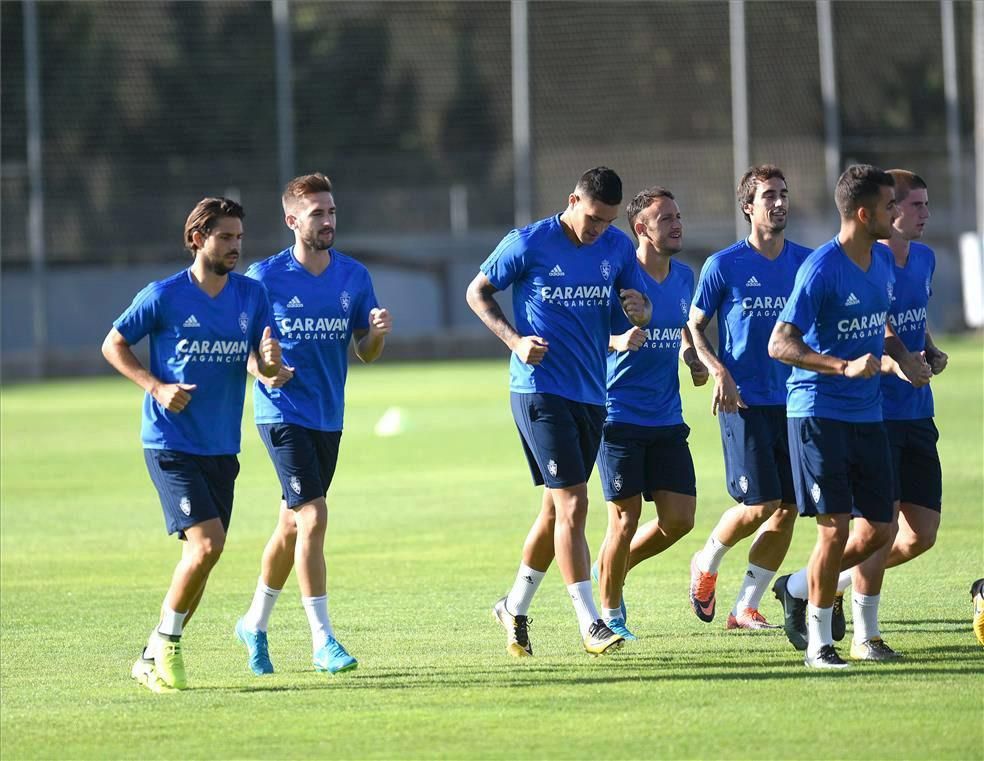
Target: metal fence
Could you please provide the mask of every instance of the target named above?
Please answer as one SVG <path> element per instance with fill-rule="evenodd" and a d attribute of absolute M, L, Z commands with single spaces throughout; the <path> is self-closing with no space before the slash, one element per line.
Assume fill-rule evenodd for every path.
<path fill-rule="evenodd" d="M 333 177 L 339 209 L 339 246 L 367 261 L 407 309 L 400 322 L 415 339 L 475 326 L 460 304 L 460 291 L 496 239 L 510 227 L 560 210 L 577 175 L 602 163 L 620 171 L 628 193 L 657 182 L 673 189 L 685 213 L 688 256 L 696 263 L 737 236 L 734 177 L 750 163 L 770 161 L 785 168 L 795 206 L 789 235 L 806 244 L 818 244 L 836 229 L 832 183 L 844 165 L 857 161 L 915 169 L 929 181 L 934 217 L 928 237 L 941 254 L 941 284 L 959 297 L 956 235 L 976 228 L 975 213 L 975 123 L 984 71 L 974 72 L 975 55 L 984 61 L 984 5 L 980 2 L 604 2 L 161 2 L 4 2 L 0 3 L 2 131 L 0 135 L 0 235 L 3 299 L 2 361 L 9 378 L 28 357 L 35 373 L 87 365 L 109 321 L 133 295 L 120 273 L 162 274 L 182 266 L 180 231 L 189 208 L 203 195 L 233 194 L 247 207 L 247 260 L 264 257 L 290 243 L 277 200 L 286 177 L 318 169 Z M 959 310 L 936 313 L 943 328 L 960 324 Z M 90 292 L 66 299 L 83 270 Z M 423 276 L 427 301 L 407 298 Z M 66 321 L 92 329 L 60 331 Z"/>

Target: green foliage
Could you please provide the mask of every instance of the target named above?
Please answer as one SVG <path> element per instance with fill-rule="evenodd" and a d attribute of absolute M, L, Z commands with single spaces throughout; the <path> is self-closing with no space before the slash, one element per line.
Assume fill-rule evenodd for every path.
<path fill-rule="evenodd" d="M 898 665 L 856 665 L 849 674 L 808 673 L 781 633 L 726 633 L 723 621 L 744 569 L 746 544 L 726 557 L 719 582 L 720 612 L 711 626 L 696 621 L 687 604 L 688 560 L 727 505 L 716 421 L 709 415 L 709 390 L 683 387 L 699 480 L 698 527 L 674 548 L 634 570 L 625 592 L 638 641 L 613 658 L 593 660 L 580 651 L 574 617 L 555 570 L 551 570 L 531 612 L 535 659 L 521 663 L 505 656 L 503 631 L 491 620 L 490 605 L 511 583 L 523 537 L 538 507 L 508 410 L 505 361 L 361 366 L 351 373 L 341 461 L 329 499 L 331 514 L 327 552 L 331 609 L 338 636 L 360 661 L 358 672 L 333 678 L 311 670 L 309 635 L 293 578 L 277 605 L 269 637 L 276 675 L 251 677 L 232 627 L 250 602 L 263 545 L 275 522 L 278 493 L 271 466 L 247 415 L 236 509 L 226 550 L 184 642 L 192 689 L 180 695 L 155 696 L 129 681 L 128 670 L 153 622 L 179 548 L 167 536 L 138 445 L 139 390 L 120 379 L 103 379 L 5 387 L 2 391 L 2 510 L 0 514 L 0 755 L 4 758 L 588 758 L 979 758 L 982 741 L 982 652 L 970 629 L 969 583 L 982 575 L 981 339 L 941 338 L 938 342 L 951 354 L 951 367 L 935 381 L 945 480 L 944 516 L 938 544 L 929 554 L 888 574 L 882 605 L 883 633 L 908 658 Z M 372 425 L 390 405 L 402 407 L 410 426 L 404 436 L 373 438 Z M 811 523 L 802 521 L 783 571 L 805 563 L 815 535 Z M 604 530 L 605 512 L 596 480 L 592 481 L 589 539 L 596 549 Z M 779 608 L 769 594 L 762 610 L 776 620 Z"/>

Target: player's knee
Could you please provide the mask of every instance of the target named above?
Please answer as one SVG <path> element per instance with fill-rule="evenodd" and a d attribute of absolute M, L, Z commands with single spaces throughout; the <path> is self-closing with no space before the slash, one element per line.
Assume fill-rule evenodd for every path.
<path fill-rule="evenodd" d="M 746 508 L 746 513 L 752 521 L 762 524 L 773 516 L 779 508 L 780 500 L 774 500 L 758 505 L 750 506 Z"/>
<path fill-rule="evenodd" d="M 924 553 L 933 547 L 936 541 L 936 536 L 935 532 L 931 534 L 919 534 L 908 536 L 907 548 L 909 557 L 915 557 Z"/>
<path fill-rule="evenodd" d="M 626 540 L 630 541 L 635 532 L 638 527 L 639 519 L 639 512 L 623 510 L 617 512 L 611 520 L 612 526 L 617 536 L 620 540 Z"/>
<path fill-rule="evenodd" d="M 686 535 L 693 529 L 695 521 L 694 513 L 685 512 L 668 516 L 665 521 L 661 518 L 660 522 L 665 533 L 669 536 L 678 539 Z"/>
<path fill-rule="evenodd" d="M 213 567 L 218 561 L 223 551 L 225 540 L 224 536 L 204 536 L 197 540 L 192 548 L 192 561 L 198 566 L 208 568 Z"/>
<path fill-rule="evenodd" d="M 871 526 L 870 536 L 868 542 L 868 546 L 874 549 L 880 548 L 892 540 L 892 527 L 891 523 L 873 523 Z"/>

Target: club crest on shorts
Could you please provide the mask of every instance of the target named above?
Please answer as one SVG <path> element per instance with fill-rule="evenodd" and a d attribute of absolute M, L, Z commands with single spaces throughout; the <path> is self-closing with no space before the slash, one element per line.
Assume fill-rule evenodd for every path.
<path fill-rule="evenodd" d="M 610 278 L 611 272 L 611 267 L 609 261 L 606 259 L 601 262 L 600 266 L 600 270 L 603 277 L 606 281 Z"/>
<path fill-rule="evenodd" d="M 351 303 L 351 298 L 350 294 L 346 291 L 342 291 L 340 295 L 340 303 L 344 312 L 347 313 L 349 310 Z"/>
<path fill-rule="evenodd" d="M 622 474 L 616 473 L 612 479 L 612 483 L 613 489 L 617 492 L 621 492 L 623 485 L 623 479 Z"/>
<path fill-rule="evenodd" d="M 811 488 L 811 495 L 814 502 L 818 505 L 821 498 L 821 491 L 820 487 L 818 483 L 814 482 Z"/>
<path fill-rule="evenodd" d="M 239 326 L 244 334 L 247 332 L 248 326 L 248 316 L 246 312 L 242 312 L 239 316 L 238 320 Z"/>
<path fill-rule="evenodd" d="M 301 491 L 301 484 L 300 479 L 296 476 L 291 476 L 289 483 L 292 490 L 295 494 L 300 495 Z"/>
<path fill-rule="evenodd" d="M 190 516 L 191 508 L 191 500 L 186 496 L 180 499 L 179 503 L 179 507 L 182 513 L 186 516 Z"/>
<path fill-rule="evenodd" d="M 548 461 L 547 468 L 551 476 L 556 477 L 558 470 L 558 466 L 556 462 L 552 459 Z"/>
<path fill-rule="evenodd" d="M 739 487 L 743 494 L 747 494 L 749 483 L 747 476 L 743 475 L 739 477 L 738 482 Z"/>

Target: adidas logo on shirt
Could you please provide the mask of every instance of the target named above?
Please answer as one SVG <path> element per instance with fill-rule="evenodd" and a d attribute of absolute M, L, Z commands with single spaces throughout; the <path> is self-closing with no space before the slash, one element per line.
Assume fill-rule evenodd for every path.
<path fill-rule="evenodd" d="M 183 323 L 183 327 L 190 328 L 196 328 L 201 326 L 195 315 L 191 314 Z"/>
<path fill-rule="evenodd" d="M 288 302 L 286 306 L 288 308 L 302 308 L 303 304 L 297 296 L 293 296 Z"/>
<path fill-rule="evenodd" d="M 754 275 L 748 279 L 745 283 L 746 287 L 757 287 L 761 286 L 761 284 Z"/>
<path fill-rule="evenodd" d="M 852 306 L 857 305 L 861 303 L 860 301 L 852 291 L 844 303 L 845 306 Z"/>
<path fill-rule="evenodd" d="M 561 277 L 565 275 L 564 271 L 559 265 L 555 265 L 549 272 L 549 276 L 554 277 Z"/>

